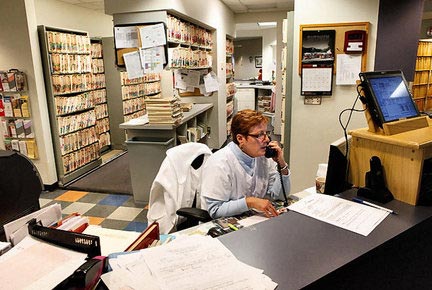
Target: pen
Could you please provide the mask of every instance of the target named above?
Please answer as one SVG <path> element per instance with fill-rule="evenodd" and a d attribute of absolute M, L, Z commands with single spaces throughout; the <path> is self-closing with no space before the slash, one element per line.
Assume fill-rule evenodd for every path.
<path fill-rule="evenodd" d="M 353 198 L 352 201 L 363 204 L 379 209 L 386 211 L 392 214 L 397 214 L 396 212 L 390 209 L 383 207 L 380 206 L 363 200 L 358 198 Z"/>
<path fill-rule="evenodd" d="M 230 223 L 228 223 L 228 226 L 235 231 L 239 230 L 238 229 L 237 227 Z"/>

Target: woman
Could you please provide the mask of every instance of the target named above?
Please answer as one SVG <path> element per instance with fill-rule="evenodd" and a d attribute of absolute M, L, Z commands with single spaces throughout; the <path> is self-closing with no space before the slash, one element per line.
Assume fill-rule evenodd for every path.
<path fill-rule="evenodd" d="M 203 168 L 201 191 L 203 202 L 212 218 L 232 216 L 240 214 L 252 208 L 263 212 L 267 217 L 278 216 L 277 212 L 268 198 L 278 199 L 283 196 L 279 170 L 281 174 L 285 189 L 288 194 L 290 187 L 290 182 L 288 166 L 284 159 L 283 152 L 276 141 L 270 141 L 269 134 L 267 130 L 267 118 L 262 113 L 247 109 L 239 112 L 233 117 L 231 127 L 232 142 L 209 157 Z M 275 156 L 271 158 L 265 158 L 266 146 L 276 150 Z"/>

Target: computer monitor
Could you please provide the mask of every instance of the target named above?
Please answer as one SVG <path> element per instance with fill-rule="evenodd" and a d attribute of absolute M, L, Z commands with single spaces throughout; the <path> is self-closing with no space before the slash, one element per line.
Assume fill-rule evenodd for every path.
<path fill-rule="evenodd" d="M 375 124 L 382 128 L 383 123 L 420 116 L 420 114 L 408 89 L 407 83 L 402 72 L 400 71 L 378 71 L 376 72 L 368 72 L 360 73 L 359 76 L 362 83 L 361 85 L 365 95 L 365 99 L 362 99 L 363 103 L 367 103 L 367 107 Z"/>
<path fill-rule="evenodd" d="M 348 172 L 348 163 L 347 144 L 349 146 L 352 137 L 349 135 L 347 135 L 347 140 L 343 137 L 330 144 L 328 163 L 325 186 L 324 190 L 324 194 L 333 195 L 338 194 L 350 188 L 352 186 L 347 182 Z"/>

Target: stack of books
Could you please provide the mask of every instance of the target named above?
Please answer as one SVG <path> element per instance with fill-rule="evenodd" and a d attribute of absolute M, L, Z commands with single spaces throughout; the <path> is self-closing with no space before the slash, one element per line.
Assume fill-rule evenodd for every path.
<path fill-rule="evenodd" d="M 174 98 L 145 99 L 146 108 L 148 115 L 150 125 L 151 124 L 159 123 L 164 124 L 177 124 L 183 119 L 183 115 L 179 98 L 172 97 Z"/>

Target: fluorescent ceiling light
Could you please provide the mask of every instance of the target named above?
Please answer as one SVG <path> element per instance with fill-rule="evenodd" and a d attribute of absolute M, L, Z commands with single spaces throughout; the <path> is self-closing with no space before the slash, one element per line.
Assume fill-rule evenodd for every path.
<path fill-rule="evenodd" d="M 275 27 L 277 26 L 277 22 L 259 22 L 257 23 L 260 28 L 268 28 Z"/>

